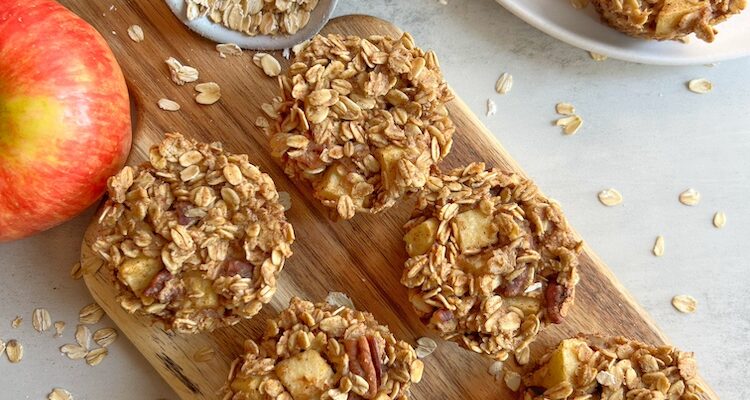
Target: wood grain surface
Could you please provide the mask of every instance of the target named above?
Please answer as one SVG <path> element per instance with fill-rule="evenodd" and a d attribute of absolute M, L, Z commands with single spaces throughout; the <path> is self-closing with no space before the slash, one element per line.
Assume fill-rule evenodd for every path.
<path fill-rule="evenodd" d="M 348 293 L 358 308 L 372 312 L 380 322 L 389 325 L 396 336 L 414 344 L 417 338 L 429 335 L 439 342 L 438 350 L 427 358 L 424 379 L 411 389 L 415 399 L 511 399 L 517 397 L 486 373 L 491 361 L 440 339 L 422 325 L 408 303 L 406 290 L 399 282 L 405 255 L 401 229 L 414 202 L 409 199 L 381 215 L 359 215 L 347 223 L 327 220 L 327 210 L 312 200 L 309 191 L 289 180 L 269 153 L 268 141 L 253 121 L 262 113 L 259 106 L 277 94 L 277 81 L 267 77 L 251 62 L 251 53 L 221 59 L 211 43 L 190 32 L 169 12 L 164 2 L 152 0 L 94 2 L 87 0 L 65 0 L 61 2 L 95 26 L 108 41 L 123 68 L 134 102 L 134 142 L 129 164 L 144 162 L 150 146 L 160 141 L 164 132 L 176 131 L 201 141 L 222 141 L 229 152 L 249 154 L 251 161 L 273 177 L 279 190 L 290 192 L 293 207 L 286 213 L 298 237 L 293 247 L 294 253 L 282 272 L 276 297 L 254 320 L 211 333 L 195 335 L 173 335 L 153 326 L 146 318 L 127 314 L 116 304 L 112 278 L 103 267 L 98 273 L 84 276 L 89 290 L 111 318 L 183 400 L 212 399 L 223 384 L 231 361 L 238 355 L 244 338 L 259 336 L 265 318 L 286 306 L 292 295 L 321 302 L 331 290 Z M 666 338 L 588 246 L 582 255 L 576 302 L 564 324 L 546 329 L 532 347 L 532 360 L 547 347 L 579 331 L 623 335 L 656 344 L 666 343 Z M 460 99 L 456 98 L 448 107 L 458 128 L 452 152 L 445 164 L 452 167 L 478 160 L 503 169 L 524 173 Z M 195 103 L 193 84 L 178 86 L 171 82 L 164 60 L 171 56 L 200 70 L 200 82 L 215 81 L 221 86 L 222 100 L 208 107 Z M 401 32 L 388 22 L 365 16 L 346 16 L 331 20 L 323 31 L 358 35 L 381 34 L 396 36 Z M 82 262 L 85 268 L 96 269 L 101 263 L 90 250 L 95 222 L 88 229 L 82 245 Z M 139 24 L 145 32 L 145 41 L 136 44 L 127 37 L 126 30 L 132 24 Z M 200 364 L 192 359 L 195 352 L 206 347 L 214 348 L 217 358 Z M 177 101 L 183 108 L 177 112 L 160 111 L 156 101 L 163 97 Z M 719 399 L 709 388 L 708 399 Z"/>

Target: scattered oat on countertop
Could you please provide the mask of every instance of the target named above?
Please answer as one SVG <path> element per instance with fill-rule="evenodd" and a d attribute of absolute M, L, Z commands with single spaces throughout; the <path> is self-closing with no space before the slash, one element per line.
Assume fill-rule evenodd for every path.
<path fill-rule="evenodd" d="M 620 192 L 613 188 L 609 188 L 601 191 L 598 194 L 598 199 L 603 205 L 611 207 L 621 204 L 623 200 L 623 198 Z"/>
<path fill-rule="evenodd" d="M 487 99 L 486 110 L 486 116 L 492 116 L 496 114 L 497 112 L 497 107 L 495 102 L 491 99 Z"/>
<path fill-rule="evenodd" d="M 11 322 L 11 327 L 14 328 L 18 328 L 22 324 L 23 320 L 24 319 L 19 316 L 16 316 Z"/>
<path fill-rule="evenodd" d="M 131 40 L 135 42 L 142 42 L 144 39 L 144 33 L 142 29 L 139 25 L 134 24 L 129 27 L 128 26 L 127 33 Z"/>
<path fill-rule="evenodd" d="M 678 295 L 673 297 L 672 302 L 673 307 L 679 311 L 683 313 L 692 313 L 696 311 L 697 307 L 697 300 L 693 297 L 689 295 Z"/>
<path fill-rule="evenodd" d="M 90 344 L 91 336 L 90 329 L 85 325 L 79 325 L 76 327 L 75 336 L 76 342 L 83 348 L 87 350 L 90 348 Z"/>
<path fill-rule="evenodd" d="M 507 388 L 513 392 L 517 392 L 519 390 L 522 380 L 521 375 L 516 372 L 506 368 L 504 372 L 504 382 Z"/>
<path fill-rule="evenodd" d="M 582 118 L 578 115 L 570 115 L 559 119 L 555 121 L 555 126 L 563 126 L 563 132 L 567 135 L 574 135 L 579 130 L 583 123 Z"/>
<path fill-rule="evenodd" d="M 108 353 L 108 348 L 97 348 L 88 352 L 84 358 L 86 362 L 89 366 L 95 366 L 99 364 L 104 358 Z"/>
<path fill-rule="evenodd" d="M 72 394 L 68 391 L 64 389 L 60 388 L 54 388 L 48 395 L 48 400 L 74 400 Z"/>
<path fill-rule="evenodd" d="M 723 211 L 719 211 L 715 213 L 712 221 L 713 225 L 717 228 L 723 228 L 726 224 L 726 215 Z"/>
<path fill-rule="evenodd" d="M 589 54 L 590 56 L 593 60 L 598 62 L 607 60 L 608 58 L 608 56 L 594 52 L 591 52 L 590 50 Z"/>
<path fill-rule="evenodd" d="M 496 83 L 495 88 L 496 92 L 500 94 L 506 94 L 511 91 L 513 83 L 513 76 L 506 72 L 503 72 L 498 79 Z"/>
<path fill-rule="evenodd" d="M 180 105 L 176 102 L 172 100 L 166 98 L 162 98 L 158 100 L 157 104 L 160 109 L 167 111 L 177 111 L 181 109 Z"/>
<path fill-rule="evenodd" d="M 118 335 L 116 330 L 107 326 L 106 328 L 102 328 L 94 332 L 92 337 L 95 343 L 102 347 L 107 347 L 113 343 L 116 339 Z"/>
<path fill-rule="evenodd" d="M 564 102 L 556 103 L 555 110 L 558 114 L 563 115 L 569 116 L 575 114 L 575 107 L 570 103 Z"/>
<path fill-rule="evenodd" d="M 215 46 L 216 49 L 219 53 L 221 58 L 226 58 L 227 55 L 232 56 L 237 56 L 242 55 L 242 50 L 237 44 L 233 43 L 222 43 Z"/>
<path fill-rule="evenodd" d="M 15 339 L 7 341 L 5 352 L 8 359 L 11 363 L 18 363 L 22 360 L 24 353 L 24 348 L 22 344 Z"/>
<path fill-rule="evenodd" d="M 495 361 L 490 364 L 490 365 L 487 372 L 496 380 L 497 380 L 503 375 L 504 363 L 503 361 Z"/>
<path fill-rule="evenodd" d="M 660 257 L 664 254 L 665 247 L 664 238 L 662 235 L 658 235 L 655 241 L 652 251 L 655 256 Z"/>
<path fill-rule="evenodd" d="M 71 278 L 75 280 L 80 280 L 83 276 L 83 272 L 82 267 L 80 262 L 76 262 L 72 267 L 70 273 Z"/>
<path fill-rule="evenodd" d="M 190 66 L 184 65 L 175 58 L 171 57 L 164 61 L 168 66 L 170 71 L 170 75 L 173 82 L 178 85 L 184 85 L 185 83 L 192 82 L 198 80 L 199 76 L 198 70 Z"/>
<path fill-rule="evenodd" d="M 92 303 L 80 309 L 79 316 L 79 321 L 81 324 L 85 324 L 89 325 L 98 323 L 102 318 L 105 314 L 103 309 L 96 303 Z"/>
<path fill-rule="evenodd" d="M 61 337 L 63 333 L 66 323 L 63 321 L 57 321 L 53 323 L 55 330 L 55 337 Z"/>
<path fill-rule="evenodd" d="M 42 308 L 38 308 L 33 311 L 32 316 L 32 327 L 38 332 L 44 332 L 50 328 L 52 324 L 51 317 L 47 309 Z"/>
<path fill-rule="evenodd" d="M 76 360 L 85 358 L 88 352 L 87 348 L 84 348 L 78 344 L 64 344 L 59 348 L 60 352 L 70 359 L 72 360 Z"/>
<path fill-rule="evenodd" d="M 713 87 L 712 83 L 705 79 L 702 78 L 698 79 L 694 79 L 688 82 L 688 86 L 689 90 L 695 93 L 701 94 L 705 94 L 712 91 Z"/>
<path fill-rule="evenodd" d="M 213 82 L 206 82 L 195 85 L 195 89 L 198 93 L 195 97 L 195 101 L 200 104 L 205 105 L 210 105 L 216 103 L 220 99 L 221 95 L 220 87 L 217 83 Z"/>
<path fill-rule="evenodd" d="M 690 188 L 680 193 L 679 197 L 679 201 L 684 205 L 693 206 L 697 205 L 700 201 L 701 196 L 699 192 L 692 188 Z"/>
<path fill-rule="evenodd" d="M 0 357 L 2 357 L 5 353 L 6 348 L 6 344 L 1 338 L 0 341 Z"/>

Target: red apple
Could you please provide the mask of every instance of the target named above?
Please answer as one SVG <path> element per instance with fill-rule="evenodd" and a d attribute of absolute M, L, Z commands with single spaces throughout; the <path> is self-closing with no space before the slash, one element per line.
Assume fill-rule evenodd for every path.
<path fill-rule="evenodd" d="M 121 70 L 107 44 L 94 28 L 58 3 L 50 0 L 0 0 L 0 242 L 21 238 L 60 224 L 83 211 L 101 196 L 106 186 L 106 179 L 118 171 L 125 162 L 132 140 L 128 91 Z"/>

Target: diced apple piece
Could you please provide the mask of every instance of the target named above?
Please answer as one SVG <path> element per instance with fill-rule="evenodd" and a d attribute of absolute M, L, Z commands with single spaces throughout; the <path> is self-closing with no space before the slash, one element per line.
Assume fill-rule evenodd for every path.
<path fill-rule="evenodd" d="M 164 267 L 160 258 L 154 258 L 141 256 L 131 259 L 126 259 L 118 268 L 118 278 L 125 284 L 139 297 L 153 279 Z"/>
<path fill-rule="evenodd" d="M 709 6 L 707 1 L 667 0 L 657 16 L 657 22 L 655 31 L 656 35 L 670 35 L 678 26 L 683 17 L 693 12 L 698 11 Z"/>
<path fill-rule="evenodd" d="M 183 279 L 187 292 L 188 297 L 192 300 L 193 305 L 197 308 L 202 309 L 215 308 L 218 304 L 218 296 L 214 289 L 213 289 L 211 281 L 204 279 L 200 271 L 192 271 L 185 273 Z"/>
<path fill-rule="evenodd" d="M 332 166 L 327 169 L 322 180 L 318 183 L 319 187 L 318 192 L 324 199 L 332 200 L 336 200 L 341 196 L 350 194 L 350 186 L 343 175 L 339 174 L 337 166 Z"/>
<path fill-rule="evenodd" d="M 404 237 L 407 252 L 411 258 L 412 257 L 424 254 L 428 251 L 434 243 L 436 238 L 437 230 L 439 224 L 436 218 L 430 218 L 412 228 Z"/>
<path fill-rule="evenodd" d="M 387 146 L 377 150 L 375 155 L 380 165 L 383 185 L 387 192 L 388 191 L 394 188 L 396 179 L 399 170 L 398 165 L 399 161 L 404 157 L 404 149 L 394 146 Z"/>
<path fill-rule="evenodd" d="M 528 315 L 535 314 L 540 310 L 540 300 L 536 298 L 525 297 L 523 296 L 516 296 L 514 297 L 510 297 L 503 299 L 506 305 L 515 307 L 519 309 L 524 312 L 524 315 Z"/>
<path fill-rule="evenodd" d="M 246 399 L 251 400 L 263 400 L 264 395 L 259 391 L 259 387 L 262 381 L 262 378 L 258 376 L 253 376 L 248 379 L 240 379 L 238 378 L 232 381 L 231 385 L 231 389 L 235 392 L 242 392 Z"/>
<path fill-rule="evenodd" d="M 567 339 L 562 341 L 558 347 L 553 353 L 547 364 L 533 374 L 532 379 L 534 384 L 548 389 L 564 382 L 572 382 L 573 377 L 580 362 L 577 357 L 577 348 L 581 345 L 587 345 L 579 339 Z"/>
<path fill-rule="evenodd" d="M 315 400 L 320 399 L 322 393 L 330 387 L 334 374 L 332 368 L 316 350 L 308 350 L 283 361 L 278 364 L 275 370 L 281 382 L 290 393 L 295 400 Z"/>
<path fill-rule="evenodd" d="M 479 210 L 475 209 L 458 214 L 455 219 L 457 230 L 457 237 L 459 245 L 462 251 L 471 251 L 480 249 L 493 244 L 497 242 L 497 232 L 493 226 L 491 216 L 485 214 Z"/>

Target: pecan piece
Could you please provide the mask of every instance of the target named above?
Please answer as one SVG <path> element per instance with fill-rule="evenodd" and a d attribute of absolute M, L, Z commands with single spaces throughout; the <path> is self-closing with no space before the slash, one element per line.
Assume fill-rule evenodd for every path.
<path fill-rule="evenodd" d="M 370 346 L 373 364 L 375 368 L 376 378 L 378 385 L 382 382 L 382 375 L 383 371 L 382 356 L 383 353 L 380 349 L 380 347 L 375 337 L 373 336 L 368 336 L 367 339 Z"/>
<path fill-rule="evenodd" d="M 510 297 L 517 296 L 522 294 L 525 288 L 524 287 L 529 275 L 529 269 L 527 268 L 514 279 L 510 281 L 505 282 L 500 288 L 502 296 L 506 297 Z"/>
<path fill-rule="evenodd" d="M 238 275 L 244 278 L 252 278 L 253 276 L 254 269 L 253 265 L 244 261 L 236 260 L 230 260 L 226 262 L 225 275 L 230 277 Z"/>
<path fill-rule="evenodd" d="M 365 379 L 368 384 L 368 390 L 360 396 L 364 399 L 372 399 L 377 393 L 382 374 L 382 366 L 381 353 L 374 337 L 370 336 L 361 336 L 357 338 L 345 339 L 344 344 L 345 350 L 349 358 L 349 368 L 352 373 Z"/>
<path fill-rule="evenodd" d="M 358 355 L 357 343 L 357 339 L 346 339 L 344 342 L 344 347 L 349 359 L 349 368 L 352 373 L 356 375 L 363 376 L 364 372 L 358 360 L 357 353 Z"/>
<path fill-rule="evenodd" d="M 186 212 L 193 206 L 188 202 L 183 201 L 179 201 L 175 203 L 174 208 L 178 218 L 177 220 L 178 224 L 185 226 L 189 225 L 198 218 L 190 217 L 186 216 Z"/>
<path fill-rule="evenodd" d="M 548 285 L 545 291 L 546 309 L 548 318 L 552 323 L 559 324 L 567 314 L 568 309 L 573 300 L 572 293 L 573 295 L 573 290 L 554 281 L 551 281 Z"/>
<path fill-rule="evenodd" d="M 451 332 L 456 329 L 457 322 L 454 318 L 453 314 L 450 310 L 440 309 L 435 311 L 430 319 L 430 323 L 436 327 L 439 331 L 444 332 Z"/>
<path fill-rule="evenodd" d="M 163 269 L 154 276 L 149 284 L 142 293 L 145 296 L 152 297 L 156 297 L 161 292 L 164 287 L 166 283 L 172 276 L 172 275 L 167 269 Z"/>

